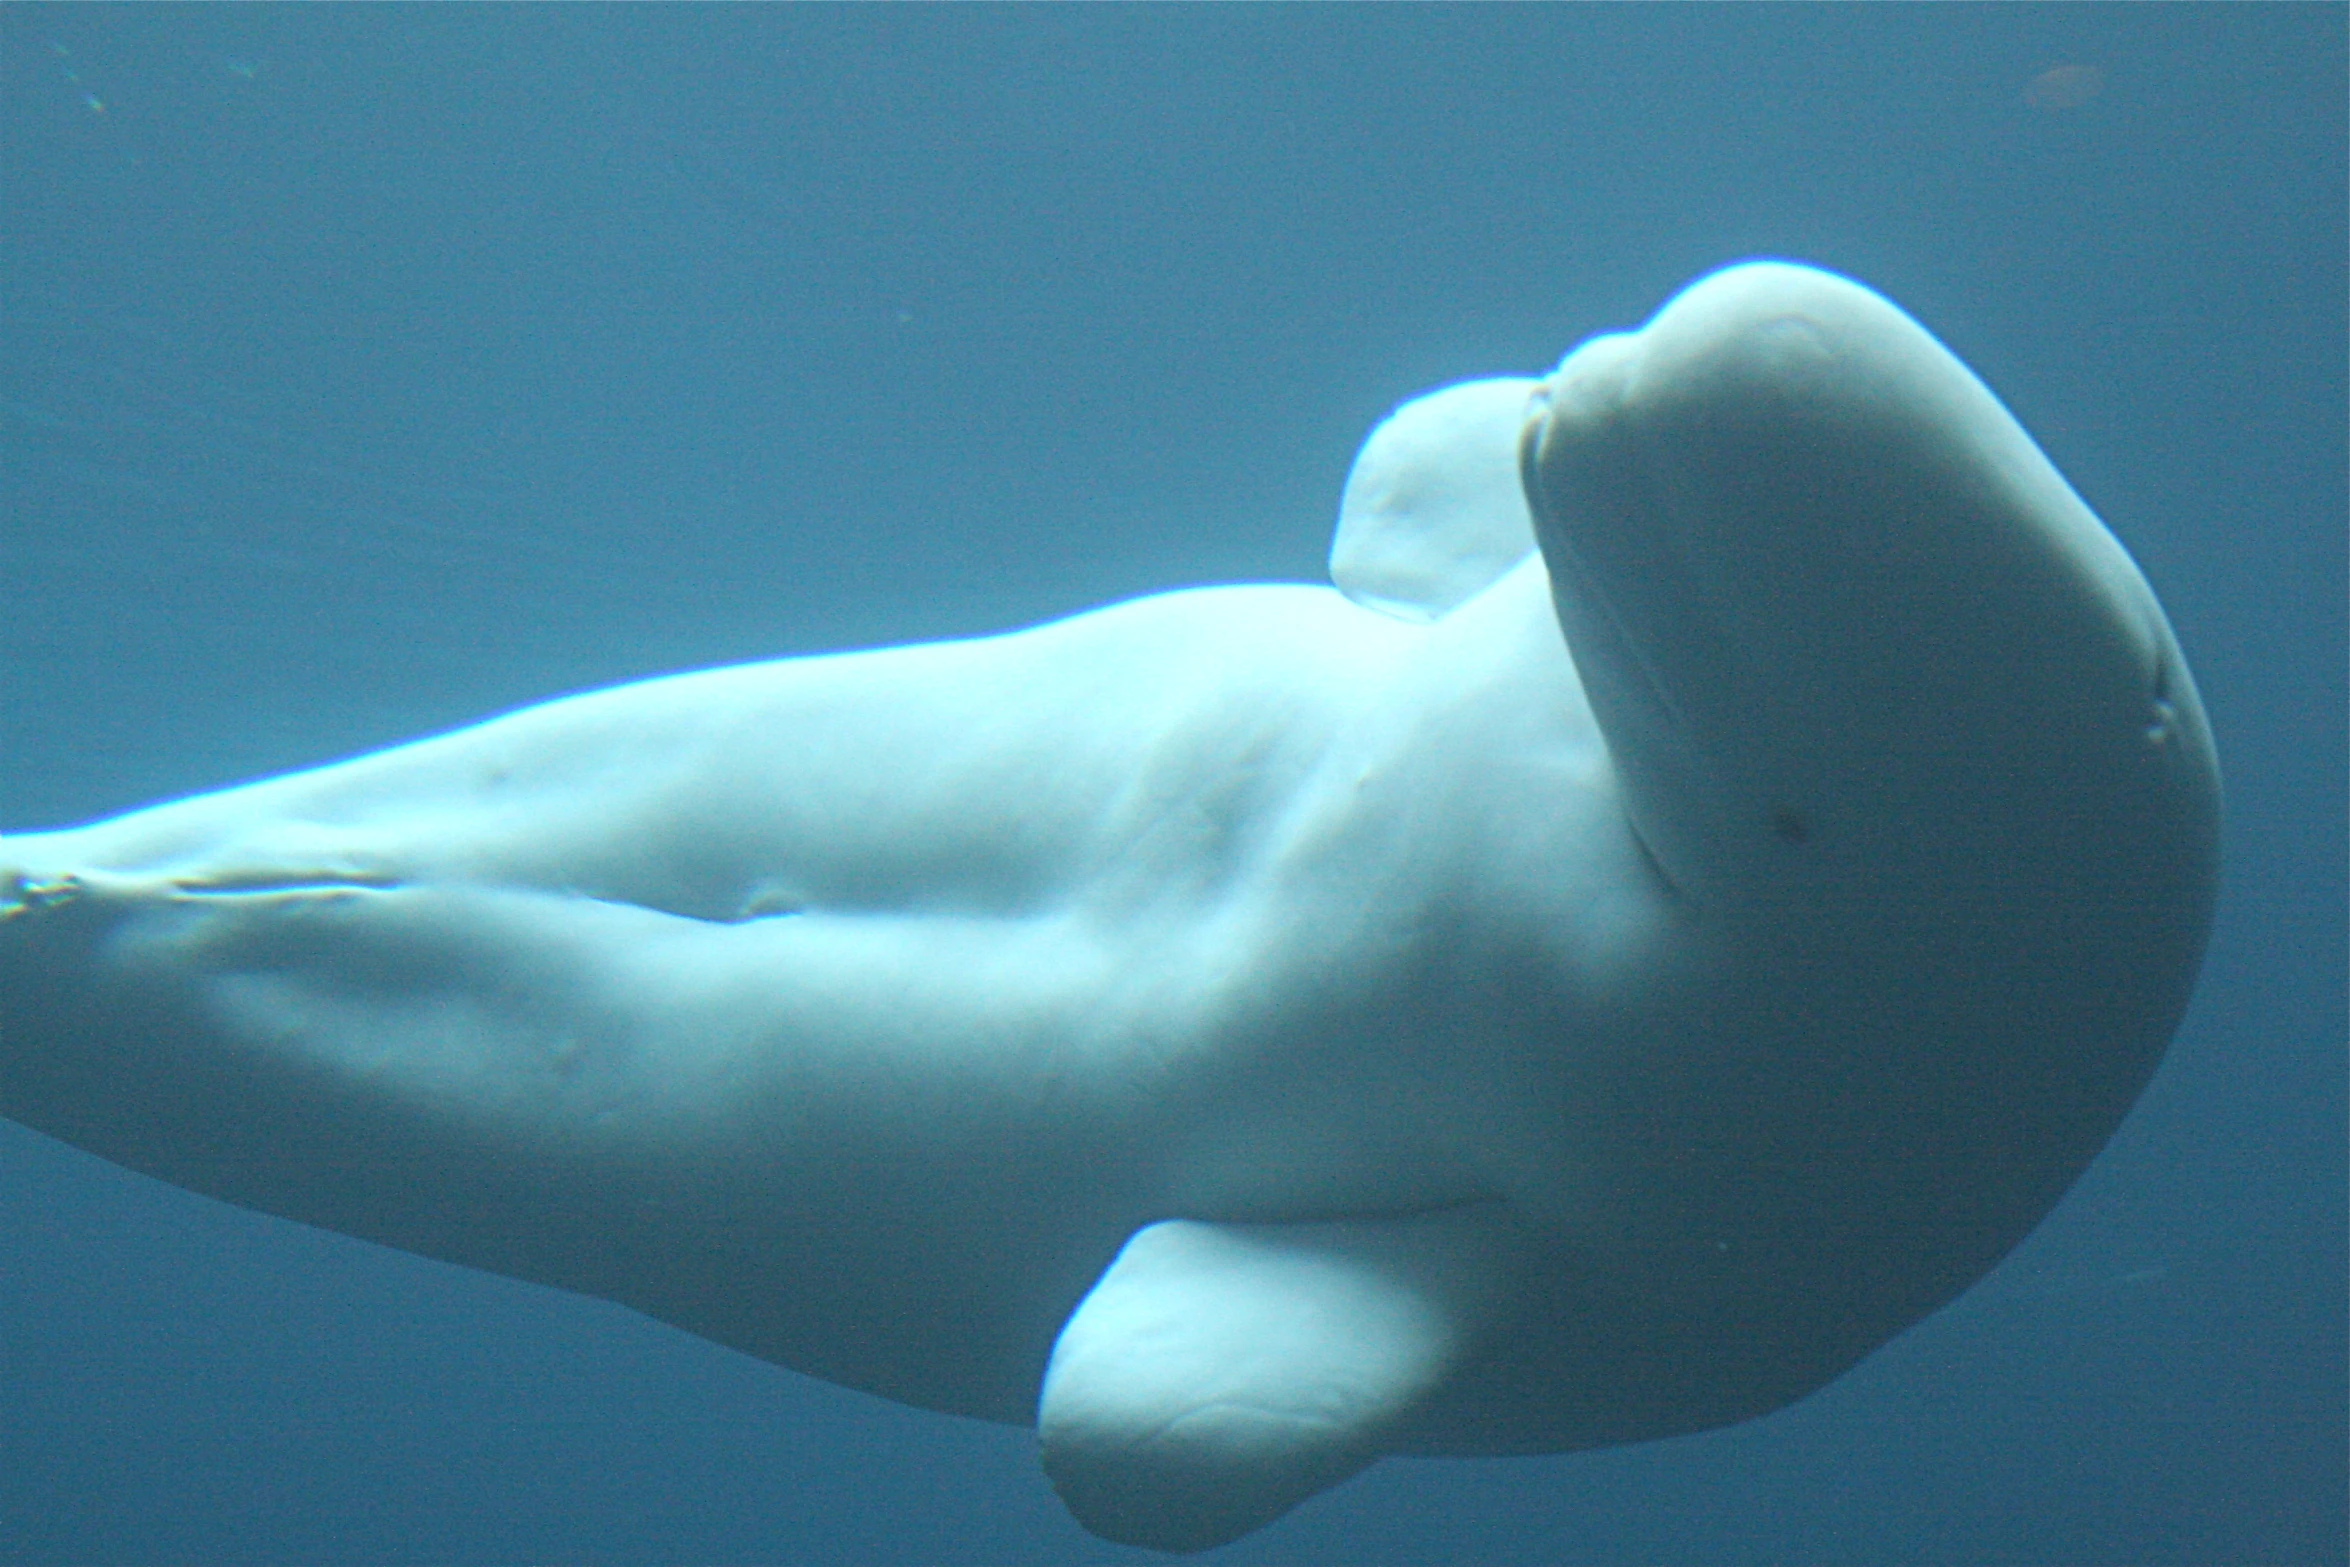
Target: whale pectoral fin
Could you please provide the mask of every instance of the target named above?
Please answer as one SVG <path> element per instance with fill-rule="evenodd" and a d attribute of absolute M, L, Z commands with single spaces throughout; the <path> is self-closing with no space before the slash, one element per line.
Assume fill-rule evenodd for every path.
<path fill-rule="evenodd" d="M 1256 1529 L 1380 1457 L 1391 1434 L 1438 1387 L 1469 1346 L 1496 1293 L 1496 1205 L 1481 1204 L 1402 1218 L 1306 1224 L 1226 1224 L 1168 1220 L 1138 1231 L 1061 1330 L 1044 1382 L 1038 1421 L 1045 1469 L 1068 1508 L 1090 1531 L 1114 1541 L 1173 1551 L 1204 1550 Z"/>

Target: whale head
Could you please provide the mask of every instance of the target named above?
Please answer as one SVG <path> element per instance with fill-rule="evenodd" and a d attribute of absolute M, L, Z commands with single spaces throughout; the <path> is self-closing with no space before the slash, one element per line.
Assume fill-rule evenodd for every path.
<path fill-rule="evenodd" d="M 2151 1073 L 2183 1010 L 2211 922 L 2218 875 L 2219 777 L 2208 723 L 2170 626 L 2136 565 L 1989 390 L 1918 324 L 1868 288 L 1811 268 L 1764 262 L 1730 267 L 1687 288 L 1641 330 L 1596 338 L 1569 355 L 1534 391 L 1520 441 L 1520 469 L 1560 623 L 1609 750 L 1626 818 L 1700 933 L 1742 977 L 1714 1025 L 1750 1054 L 1746 1129 L 1732 1140 L 1765 1172 L 1771 1146 L 1855 1150 L 1847 1178 L 1877 1185 L 1885 1214 L 1941 1213 L 1952 1270 L 1928 1292 L 1955 1293 L 2034 1222 L 2109 1134 Z M 1780 1197 L 1790 1205 L 1818 1197 L 1804 1172 L 1786 1171 Z"/>

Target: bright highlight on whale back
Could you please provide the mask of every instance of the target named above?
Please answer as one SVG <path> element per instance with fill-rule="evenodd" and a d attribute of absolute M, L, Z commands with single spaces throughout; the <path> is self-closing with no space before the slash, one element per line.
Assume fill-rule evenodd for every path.
<path fill-rule="evenodd" d="M 1044 1470 L 1080 1523 L 1111 1540 L 1188 1551 L 1237 1538 L 1389 1454 L 1536 1454 L 1644 1440 L 1759 1416 L 1813 1391 L 1977 1280 L 2045 1214 L 2129 1110 L 2185 1010 L 2217 888 L 2219 784 L 2209 729 L 2172 628 L 2131 560 L 1981 381 L 1886 299 L 1814 268 L 1757 262 L 1701 279 L 1640 329 L 1587 342 L 1546 377 L 1465 382 L 1404 405 L 1372 432 L 1346 483 L 1327 587 L 1237 587 L 1161 595 L 1000 638 L 748 666 L 579 696 L 347 763 L 0 844 L 0 1112 L 138 1171 L 337 1232 L 618 1302 L 774 1363 L 926 1408 L 1037 1425 Z"/>

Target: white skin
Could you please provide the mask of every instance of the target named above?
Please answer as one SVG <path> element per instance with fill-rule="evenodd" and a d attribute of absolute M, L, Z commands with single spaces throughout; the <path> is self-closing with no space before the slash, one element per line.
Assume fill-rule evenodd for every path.
<path fill-rule="evenodd" d="M 731 668 L 575 698 L 360 760 L 0 847 L 0 1111 L 162 1179 L 350 1234 L 615 1300 L 769 1359 L 930 1408 L 1030 1420 L 1057 1334 L 1130 1236 L 1157 1222 L 1350 1223 L 1417 1237 L 1422 1215 L 1475 1215 L 1418 1255 L 1442 1346 L 1348 1451 L 1539 1452 L 1743 1419 L 1810 1390 L 1977 1278 L 2037 1220 L 2128 1108 L 2182 1009 L 2210 915 L 2218 795 L 2207 730 L 2168 627 L 2129 560 L 1965 369 L 1874 295 L 1798 268 L 1746 267 L 1693 289 L 1643 333 L 1591 344 L 1541 387 L 1523 451 L 1541 550 L 1429 625 L 1407 624 L 1318 587 L 1231 587 L 1150 598 L 1005 638 Z M 1097 1518 L 1056 1468 L 1089 1524 L 1150 1543 L 1211 1543 L 1293 1502 L 1183 1530 Z"/>
<path fill-rule="evenodd" d="M 170 1180 L 369 1238 L 624 1300 L 757 1353 L 956 1410 L 1026 1420 L 1058 1324 L 1130 1232 L 1165 1216 L 1277 1219 L 1414 1209 L 1551 1181 L 1552 1134 L 1515 1106 L 1525 1043 L 1497 1041 L 1485 1066 L 1397 1035 L 1390 1011 L 1541 950 L 1542 1006 L 1569 1006 L 1578 973 L 1603 987 L 1664 921 L 1663 899 L 1607 798 L 1605 760 L 1554 630 L 1540 563 L 1530 561 L 1472 613 L 1412 628 L 1314 588 L 1215 589 L 1134 603 L 1008 638 L 726 669 L 584 696 L 347 764 L 146 811 L 83 831 L 7 838 L 4 864 L 34 884 L 74 878 L 71 903 L 41 911 L 42 960 L 109 973 L 111 1004 L 82 1002 L 93 1060 L 130 1050 L 143 1088 L 74 1138 Z M 336 1130 L 321 1155 L 395 1162 L 324 1190 L 281 1164 L 282 1120 Z M 1446 929 L 1442 906 L 1504 899 L 1519 915 L 1495 927 Z M 847 1321 L 890 1335 L 878 1353 L 806 1345 Z M 200 1030 L 206 1050 L 158 1063 L 139 1035 Z M 1503 775 L 1460 772 L 1464 747 L 1506 758 Z"/>

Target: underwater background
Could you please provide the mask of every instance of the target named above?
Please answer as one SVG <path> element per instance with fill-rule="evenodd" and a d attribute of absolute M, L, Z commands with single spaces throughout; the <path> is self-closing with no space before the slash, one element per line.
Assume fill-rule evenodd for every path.
<path fill-rule="evenodd" d="M 2135 1114 L 2062 1205 L 1989 1280 L 1822 1392 L 1764 1420 L 1686 1439 L 1544 1460 L 1390 1461 L 1208 1559 L 1236 1563 L 2336 1563 L 2345 1558 L 2345 81 L 2343 6 L 1384 8 L 149 8 L 0 8 L 0 827 L 55 826 L 405 740 L 568 691 L 720 662 L 1006 629 L 1125 596 L 1206 582 L 1320 578 L 1342 477 L 1362 435 L 1400 399 L 1465 376 L 1535 372 L 1727 260 L 1776 254 L 1847 271 L 1899 301 L 1986 379 L 2138 558 L 2173 618 L 2212 715 L 2228 787 L 2225 897 L 2193 1011 Z M 611 1307 L 375 1248 L 193 1197 L 0 1121 L 0 1561 L 30 1563 L 1071 1563 L 1153 1559 L 1084 1536 L 1041 1479 L 1031 1433 L 915 1412 L 757 1363 Z"/>

